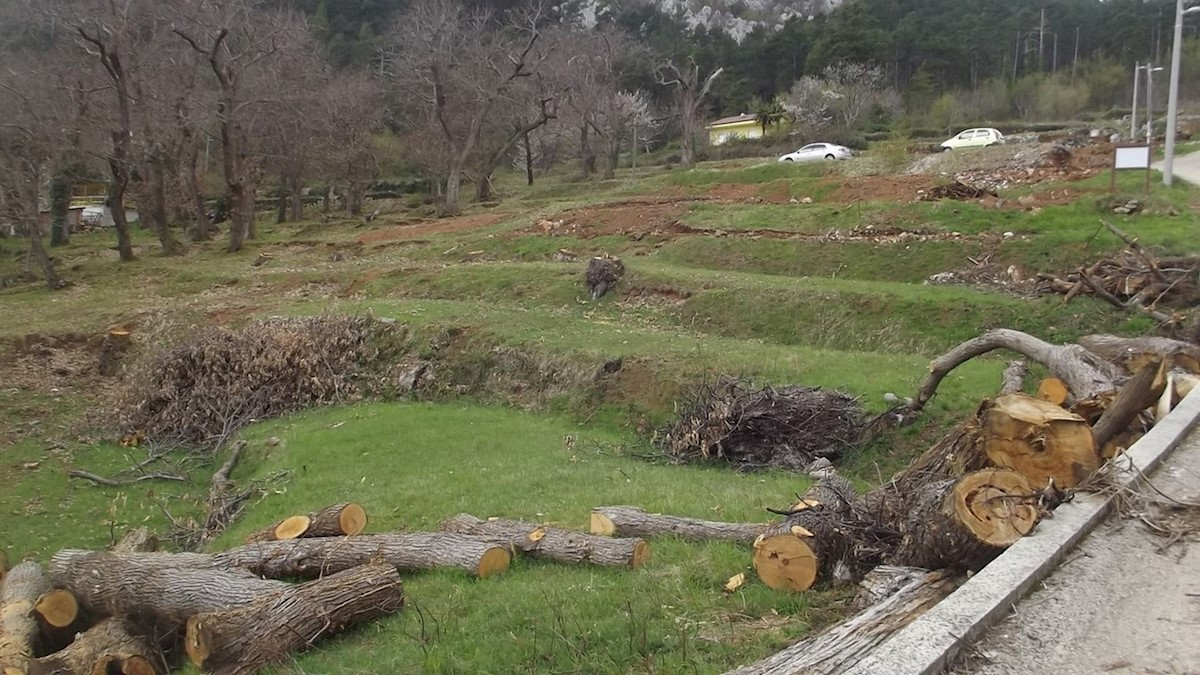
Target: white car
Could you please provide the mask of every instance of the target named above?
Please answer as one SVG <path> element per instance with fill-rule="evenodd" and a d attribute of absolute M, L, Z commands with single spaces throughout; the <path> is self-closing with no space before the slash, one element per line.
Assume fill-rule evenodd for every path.
<path fill-rule="evenodd" d="M 852 152 L 849 148 L 839 145 L 828 143 L 811 143 L 794 152 L 783 155 L 779 159 L 779 163 L 796 162 L 803 162 L 821 160 L 850 159 Z"/>
<path fill-rule="evenodd" d="M 942 151 L 974 147 L 983 147 L 1005 144 L 1005 139 L 1001 132 L 993 128 L 977 128 L 966 130 L 942 143 L 940 147 Z"/>

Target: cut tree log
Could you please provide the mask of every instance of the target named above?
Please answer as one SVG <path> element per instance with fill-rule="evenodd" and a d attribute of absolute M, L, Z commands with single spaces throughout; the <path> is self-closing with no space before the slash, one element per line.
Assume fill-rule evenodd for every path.
<path fill-rule="evenodd" d="M 34 608 L 38 599 L 50 590 L 50 582 L 41 566 L 34 562 L 23 562 L 13 567 L 6 575 L 0 588 L 0 675 L 23 675 L 27 671 L 29 662 L 39 647 L 40 631 Z"/>
<path fill-rule="evenodd" d="M 1019 472 L 1003 469 L 987 469 L 968 474 L 958 479 L 947 479 L 926 485 L 913 502 L 907 518 L 903 521 L 901 542 L 889 560 L 888 564 L 926 568 L 978 571 L 1006 548 L 1030 532 L 1038 520 L 1037 497 L 1029 482 Z"/>
<path fill-rule="evenodd" d="M 642 509 L 631 506 L 603 506 L 592 509 L 589 528 L 593 534 L 602 536 L 635 537 L 675 536 L 688 541 L 729 541 L 750 544 L 765 530 L 768 524 L 734 523 L 711 521 L 677 516 L 649 513 Z"/>
<path fill-rule="evenodd" d="M 307 649 L 320 639 L 341 632 L 354 625 L 399 611 L 404 603 L 402 583 L 394 566 L 371 563 L 263 596 L 248 606 L 194 615 L 187 623 L 185 646 L 189 659 L 206 673 L 213 675 L 249 675 L 272 663 L 286 659 L 292 652 Z"/>
<path fill-rule="evenodd" d="M 958 579 L 940 571 L 933 572 L 920 570 L 896 590 L 887 594 L 855 615 L 758 662 L 731 671 L 725 675 L 833 675 L 843 673 L 895 633 L 923 614 L 951 593 L 958 585 Z"/>
<path fill-rule="evenodd" d="M 327 537 L 359 534 L 364 530 L 367 522 L 366 510 L 358 503 L 342 503 L 327 507 L 311 514 L 291 516 L 245 538 L 247 544 L 263 541 L 287 540 L 305 537 Z"/>
<path fill-rule="evenodd" d="M 1006 349 L 1017 352 L 1047 367 L 1054 376 L 1063 380 L 1071 394 L 1078 398 L 1087 398 L 1104 391 L 1115 389 L 1122 377 L 1119 368 L 1079 345 L 1054 345 L 1022 332 L 1008 329 L 994 329 L 961 344 L 930 363 L 930 374 L 920 388 L 910 407 L 913 410 L 921 410 L 936 392 L 938 385 L 954 368 L 973 358 L 997 349 Z"/>
<path fill-rule="evenodd" d="M 1166 362 L 1158 357 L 1146 363 L 1138 374 L 1126 382 L 1092 428 L 1092 432 L 1096 443 L 1102 447 L 1110 440 L 1128 429 L 1131 423 L 1145 410 L 1155 405 L 1167 390 L 1169 386 Z"/>
<path fill-rule="evenodd" d="M 1150 336 L 1131 338 L 1118 337 L 1110 335 L 1088 335 L 1080 338 L 1079 344 L 1095 354 L 1119 366 L 1128 374 L 1133 374 L 1141 371 L 1145 364 L 1153 360 L 1162 360 L 1167 362 L 1168 369 L 1177 368 L 1193 373 L 1200 373 L 1200 345 L 1162 337 Z"/>
<path fill-rule="evenodd" d="M 810 589 L 821 576 L 840 580 L 851 573 L 849 561 L 854 543 L 851 538 L 852 505 L 855 499 L 853 488 L 845 478 L 836 475 L 823 478 L 805 492 L 783 521 L 768 526 L 753 544 L 752 563 L 759 577 L 767 586 L 775 590 L 804 591 Z"/>
<path fill-rule="evenodd" d="M 505 519 L 481 519 L 469 514 L 458 514 L 442 522 L 441 527 L 443 531 L 479 537 L 528 554 L 534 557 L 570 563 L 587 563 L 604 566 L 640 567 L 649 559 L 650 549 L 648 543 L 639 538 L 616 538 L 594 535 L 517 520 Z"/>
<path fill-rule="evenodd" d="M 894 492 L 906 494 L 912 491 L 912 486 L 956 476 L 987 468 L 993 465 L 984 450 L 982 433 L 978 419 L 990 402 L 985 400 L 971 418 L 955 426 L 928 449 L 895 475 L 888 483 L 895 486 Z M 885 520 L 893 520 L 890 514 L 891 509 L 884 509 L 880 503 L 878 508 L 871 508 L 882 512 Z M 881 491 L 875 490 L 867 496 L 867 502 L 875 502 L 871 495 L 879 496 Z"/>
<path fill-rule="evenodd" d="M 1074 487 L 1098 468 L 1100 464 L 1098 446 L 1091 429 L 1082 417 L 1040 399 L 1018 394 L 999 396 L 983 409 L 980 417 L 985 453 L 995 466 L 1010 468 L 1021 474 L 1033 485 L 1045 486 L 1051 478 L 1057 487 L 1062 489 Z"/>
<path fill-rule="evenodd" d="M 507 548 L 481 538 L 452 533 L 390 533 L 341 538 L 316 538 L 269 542 L 248 545 L 213 554 L 213 561 L 217 566 L 244 568 L 258 575 L 270 578 L 296 578 L 309 579 L 342 571 L 374 561 L 382 561 L 402 572 L 450 567 L 460 568 L 477 577 L 486 578 L 507 570 L 511 561 L 511 554 Z"/>
<path fill-rule="evenodd" d="M 159 542 L 156 536 L 146 527 L 139 527 L 128 531 L 122 537 L 111 549 L 113 553 L 153 552 L 158 550 Z"/>
<path fill-rule="evenodd" d="M 280 590 L 288 585 L 283 582 L 260 578 L 244 570 L 212 569 L 210 556 L 199 554 L 132 553 L 123 554 L 64 549 L 53 556 L 48 570 L 54 585 L 71 591 L 85 609 L 98 616 L 114 616 L 132 613 L 152 617 L 158 624 L 180 624 L 194 614 L 248 604 L 263 594 Z"/>
<path fill-rule="evenodd" d="M 1065 383 L 1060 379 L 1056 377 L 1049 377 L 1041 380 L 1037 389 L 1036 397 L 1058 406 L 1063 406 L 1070 397 L 1070 393 Z"/>
<path fill-rule="evenodd" d="M 155 645 L 153 639 L 143 634 L 127 619 L 119 617 L 105 619 L 77 636 L 75 640 L 63 649 L 47 656 L 33 660 L 29 669 L 29 675 L 108 675 L 114 673 L 125 675 L 161 675 L 166 672 L 165 658 Z"/>

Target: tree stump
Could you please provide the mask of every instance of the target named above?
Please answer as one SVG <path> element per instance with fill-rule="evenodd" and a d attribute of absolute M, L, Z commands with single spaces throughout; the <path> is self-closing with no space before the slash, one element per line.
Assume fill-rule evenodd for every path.
<path fill-rule="evenodd" d="M 283 590 L 263 596 L 247 606 L 198 614 L 187 621 L 185 644 L 189 659 L 206 673 L 214 675 L 249 675 L 272 663 L 286 659 L 293 652 L 310 648 L 318 639 L 341 632 L 354 625 L 399 611 L 405 602 L 400 576 L 392 565 L 370 563 L 307 583 L 286 586 Z"/>
<path fill-rule="evenodd" d="M 443 531 L 480 537 L 529 554 L 535 557 L 570 563 L 587 563 L 604 566 L 641 567 L 649 558 L 650 546 L 641 538 L 614 538 L 583 533 L 516 520 L 504 519 L 483 520 L 469 514 L 459 514 L 442 522 Z"/>
<path fill-rule="evenodd" d="M 605 506 L 592 509 L 589 529 L 594 535 L 624 537 L 675 536 L 688 541 L 729 541 L 750 544 L 767 528 L 768 523 L 730 523 L 659 514 L 651 514 L 640 508 L 629 506 Z"/>
<path fill-rule="evenodd" d="M 113 617 L 104 620 L 80 634 L 68 646 L 48 656 L 36 659 L 30 664 L 29 675 L 107 675 L 114 672 L 123 675 L 163 675 L 165 659 L 152 640 L 135 629 L 125 618 Z"/>
<path fill-rule="evenodd" d="M 13 567 L 4 577 L 0 592 L 0 675 L 19 675 L 26 672 L 30 661 L 39 646 L 40 631 L 34 607 L 40 597 L 50 590 L 50 582 L 41 566 L 34 562 L 23 562 Z"/>
<path fill-rule="evenodd" d="M 356 503 L 340 503 L 310 514 L 291 516 L 265 529 L 250 535 L 245 540 L 246 544 L 265 541 L 287 540 L 305 537 L 327 537 L 359 534 L 364 530 L 367 522 L 367 516 L 364 508 Z"/>
<path fill-rule="evenodd" d="M 902 539 L 888 564 L 935 569 L 945 569 L 978 571 L 1006 548 L 1031 531 L 1038 519 L 1035 491 L 1021 474 L 1007 469 L 988 469 L 971 473 L 957 479 L 947 479 L 927 484 L 911 502 L 911 509 L 902 525 Z"/>
<path fill-rule="evenodd" d="M 586 285 L 592 300 L 597 300 L 613 288 L 623 275 L 624 271 L 624 266 L 621 259 L 605 255 L 592 258 L 586 271 L 585 276 Z"/>

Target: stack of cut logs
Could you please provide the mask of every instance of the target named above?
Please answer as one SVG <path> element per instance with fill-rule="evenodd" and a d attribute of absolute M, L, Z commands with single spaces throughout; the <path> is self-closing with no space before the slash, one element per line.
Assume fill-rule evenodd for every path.
<path fill-rule="evenodd" d="M 212 554 L 157 552 L 157 541 L 143 530 L 132 531 L 110 551 L 63 550 L 54 555 L 46 571 L 36 562 L 19 563 L 0 578 L 0 675 L 161 675 L 189 660 L 206 673 L 237 675 L 252 673 L 310 647 L 318 640 L 402 609 L 404 596 L 400 573 L 454 566 L 482 579 L 506 571 L 515 552 L 556 561 L 637 568 L 649 558 L 649 545 L 639 538 L 599 536 L 515 520 L 481 519 L 464 513 L 445 520 L 439 532 L 362 534 L 368 518 L 362 505 L 348 503 L 285 519 L 248 537 L 244 545 Z"/>

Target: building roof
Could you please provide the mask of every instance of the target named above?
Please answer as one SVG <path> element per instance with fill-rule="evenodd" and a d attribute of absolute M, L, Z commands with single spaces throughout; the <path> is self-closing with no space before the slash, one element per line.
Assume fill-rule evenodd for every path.
<path fill-rule="evenodd" d="M 707 125 L 710 128 L 726 125 L 739 124 L 743 124 L 749 122 L 753 122 L 757 121 L 757 117 L 755 114 L 743 113 L 743 114 L 722 118 L 714 121 Z"/>

